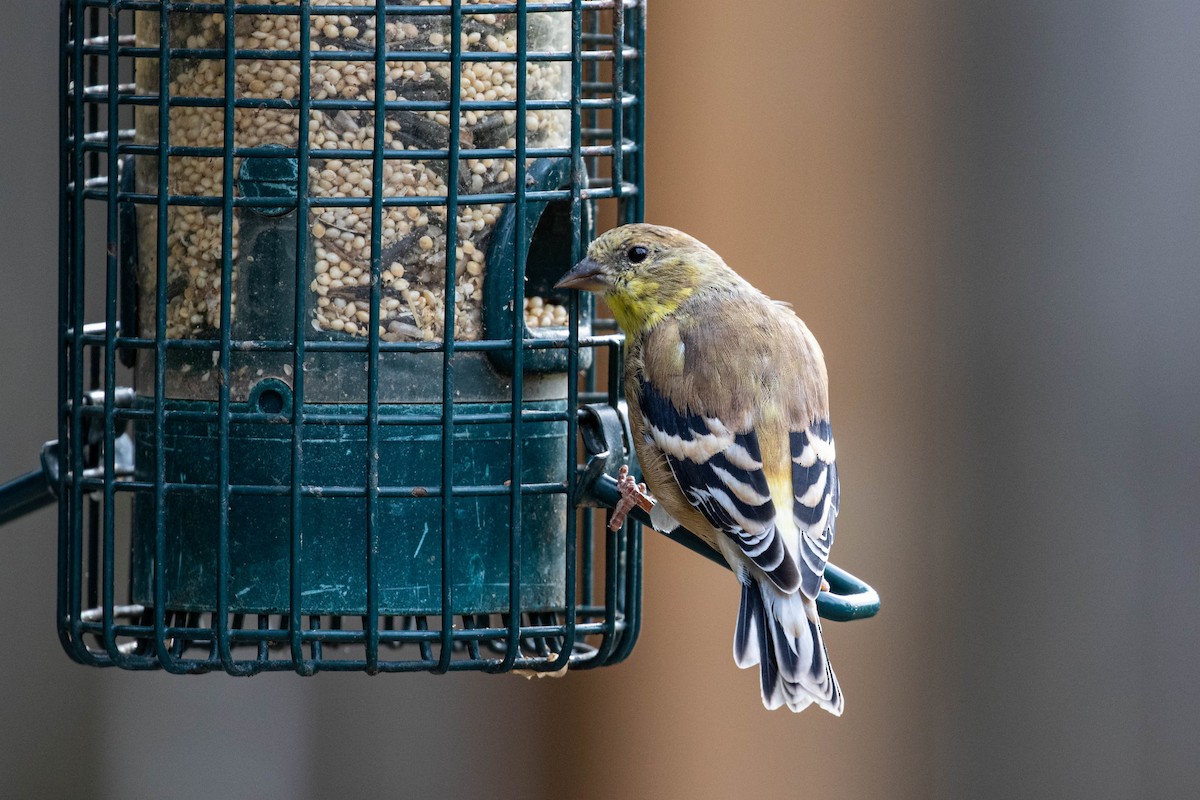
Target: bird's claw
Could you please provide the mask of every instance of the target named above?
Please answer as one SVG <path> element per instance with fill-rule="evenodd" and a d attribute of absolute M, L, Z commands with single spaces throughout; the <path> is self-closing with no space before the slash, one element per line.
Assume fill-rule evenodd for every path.
<path fill-rule="evenodd" d="M 623 465 L 619 470 L 617 482 L 621 497 L 614 509 L 609 525 L 610 531 L 617 531 L 624 523 L 626 518 L 635 505 L 647 512 L 652 510 L 655 502 L 647 495 L 647 486 L 643 483 L 639 484 L 629 473 L 628 467 Z"/>

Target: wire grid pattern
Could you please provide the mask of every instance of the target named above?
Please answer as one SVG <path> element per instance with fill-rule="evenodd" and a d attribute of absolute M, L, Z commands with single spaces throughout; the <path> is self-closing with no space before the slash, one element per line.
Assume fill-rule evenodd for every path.
<path fill-rule="evenodd" d="M 455 220 L 460 202 L 457 174 L 464 157 L 506 156 L 517 165 L 513 191 L 469 198 L 511 205 L 520 232 L 533 201 L 570 202 L 573 257 L 583 255 L 585 206 L 613 205 L 620 223 L 641 219 L 642 60 L 645 12 L 641 2 L 586 2 L 360 6 L 382 32 L 387 22 L 415 15 L 445 14 L 451 31 L 448 53 L 391 52 L 382 35 L 369 51 L 314 51 L 308 30 L 311 14 L 346 12 L 345 5 L 169 2 L 156 0 L 66 0 L 62 16 L 60 339 L 60 510 L 58 622 L 62 646 L 80 663 L 187 673 L 221 670 L 238 675 L 270 670 L 430 671 L 589 668 L 626 658 L 637 638 L 640 596 L 640 528 L 633 522 L 609 536 L 590 509 L 576 510 L 570 480 L 580 459 L 576 411 L 582 403 L 619 404 L 620 336 L 599 322 L 587 336 L 579 333 L 580 299 L 572 292 L 565 337 L 455 340 L 455 303 L 446 301 L 442 341 L 380 341 L 381 218 L 387 206 L 445 206 L 448 220 Z M 397 157 L 377 134 L 373 149 L 356 154 L 373 162 L 371 195 L 357 202 L 372 215 L 369 334 L 359 341 L 309 337 L 307 281 L 295 280 L 293 336 L 285 340 L 236 340 L 232 336 L 233 210 L 276 202 L 235 194 L 235 159 L 269 154 L 262 148 L 236 146 L 232 123 L 237 107 L 263 107 L 263 101 L 235 97 L 232 68 L 226 71 L 219 189 L 204 197 L 172 195 L 168 187 L 169 158 L 197 153 L 169 143 L 170 108 L 196 100 L 171 97 L 171 59 L 285 57 L 300 63 L 300 90 L 293 99 L 269 101 L 306 119 L 315 104 L 308 81 L 311 60 L 371 60 L 380 75 L 390 60 L 468 61 L 476 56 L 459 46 L 464 18 L 471 13 L 516 14 L 516 99 L 487 106 L 516 111 L 515 148 L 498 153 L 462 149 L 457 127 L 472 104 L 460 98 L 460 70 L 452 69 L 448 100 L 388 100 L 382 91 L 369 102 L 380 127 L 389 109 L 444 110 L 452 121 L 447 146 L 433 151 L 397 151 L 405 158 L 442 159 L 448 173 L 446 196 L 384 196 L 383 160 Z M 441 502 L 441 613 L 429 615 L 381 614 L 379 583 L 380 499 L 411 494 L 419 487 L 381 484 L 379 461 L 381 428 L 389 422 L 380 401 L 380 355 L 390 353 L 441 353 L 441 403 L 404 424 L 441 425 L 441 484 L 420 489 Z M 135 494 L 154 499 L 154 564 L 164 563 L 168 494 L 215 491 L 218 509 L 214 607 L 204 611 L 169 608 L 163 568 L 153 569 L 151 603 L 135 604 L 130 596 L 128 512 Z M 306 485 L 302 449 L 305 426 L 330 421 L 305 401 L 305 356 L 314 350 L 366 354 L 366 453 L 361 487 Z M 291 464 L 279 486 L 239 485 L 230 480 L 231 424 L 279 419 L 262 411 L 239 411 L 230 391 L 233 354 L 253 350 L 290 353 L 294 400 L 283 421 L 292 428 Z M 365 614 L 305 614 L 301 568 L 302 498 L 349 496 L 365 499 Z M 221 209 L 220 320 L 215 339 L 167 337 L 167 211 L 174 205 Z M 237 613 L 230 597 L 230 501 L 238 495 L 282 494 L 289 499 L 289 608 L 286 613 Z M 473 494 L 508 495 L 510 560 L 508 614 L 455 614 L 449 572 L 454 528 L 452 499 Z M 502 421 L 518 444 L 530 420 L 566 423 L 567 482 L 534 484 L 521 481 L 523 447 L 510 447 L 510 480 L 498 485 L 455 486 L 455 427 Z M 522 497 L 530 493 L 568 494 L 564 607 L 554 611 L 521 610 Z M 122 455 L 127 427 L 145 426 L 162 443 L 168 419 L 190 416 L 214 423 L 219 472 L 215 485 L 168 481 L 163 447 L 156 448 L 151 480 L 137 480 Z M 122 327 L 121 259 L 126 248 L 121 215 L 134 207 L 157 210 L 155 307 L 153 335 Z M 509 352 L 513 364 L 512 413 L 456 413 L 455 353 Z M 528 352 L 556 348 L 566 353 L 566 375 L 579 375 L 581 347 L 607 354 L 605 375 L 587 369 L 581 384 L 568 380 L 566 412 L 523 410 L 523 366 Z M 185 348 L 212 351 L 219 383 L 216 414 L 168 409 L 168 354 Z M 297 50 L 275 54 L 235 48 L 235 19 L 243 14 L 295 14 L 301 37 Z M 301 134 L 291 154 L 299 164 L 295 190 L 297 277 L 309 268 L 309 210 L 322 202 L 309 191 L 307 163 L 320 155 Z M 223 14 L 225 35 L 221 52 L 188 50 L 170 43 L 173 13 Z M 533 102 L 570 113 L 570 146 L 529 151 L 523 127 Z M 537 59 L 564 61 L 571 71 L 572 96 L 560 102 L 525 98 L 526 65 Z M 532 52 L 525 41 L 529 13 L 570 13 L 570 51 Z M 527 162 L 536 157 L 570 158 L 572 181 L 567 189 L 536 190 L 526 187 Z M 130 157 L 155 159 L 159 178 L 157 192 L 140 192 L 118 179 L 119 165 Z M 153 385 L 136 387 L 145 404 L 132 403 L 125 353 L 153 361 Z M 140 94 L 132 72 L 136 59 L 158 59 L 158 91 Z M 137 142 L 133 111 L 148 106 L 158 115 L 158 143 Z M 160 30 L 156 47 L 140 46 L 133 32 L 137 12 L 155 14 Z M 512 296 L 523 298 L 528 241 L 517 235 Z M 446 297 L 454 296 L 456 225 L 446 225 Z M 327 108 L 359 108 L 364 100 L 321 100 Z M 521 303 L 512 304 L 513 330 L 525 330 Z"/>

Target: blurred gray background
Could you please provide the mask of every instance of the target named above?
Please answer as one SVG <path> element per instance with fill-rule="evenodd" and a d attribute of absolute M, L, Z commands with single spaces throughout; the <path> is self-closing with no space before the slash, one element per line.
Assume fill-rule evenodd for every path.
<path fill-rule="evenodd" d="M 737 593 L 730 577 L 679 547 L 648 535 L 644 634 L 630 661 L 618 667 L 538 683 L 480 675 L 177 677 L 76 667 L 60 650 L 54 628 L 56 550 L 54 513 L 46 510 L 0 529 L 0 795 L 8 797 L 521 797 L 1174 798 L 1200 796 L 1200 534 L 1200 3 L 934 3 L 651 0 L 649 48 L 648 218 L 696 233 L 770 294 L 791 301 L 821 340 L 829 363 L 844 496 L 835 561 L 875 583 L 885 603 L 877 620 L 825 627 L 830 653 L 848 699 L 845 718 L 763 711 L 753 675 L 736 670 L 729 655 Z M 34 468 L 39 444 L 55 435 L 57 192 L 57 9 L 54 3 L 9 3 L 0 36 L 0 226 L 4 234 L 0 479 Z"/>

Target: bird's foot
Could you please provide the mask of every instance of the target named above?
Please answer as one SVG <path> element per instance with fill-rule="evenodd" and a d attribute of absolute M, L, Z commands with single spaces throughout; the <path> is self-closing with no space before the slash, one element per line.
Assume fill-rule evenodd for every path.
<path fill-rule="evenodd" d="M 822 578 L 822 582 L 820 591 L 829 592 L 831 587 L 827 579 Z"/>
<path fill-rule="evenodd" d="M 618 488 L 621 494 L 621 498 L 614 509 L 609 525 L 610 530 L 615 531 L 619 529 L 635 505 L 648 512 L 654 508 L 654 501 L 647 495 L 647 488 L 644 483 L 638 484 L 630 474 L 628 467 L 623 465 L 620 469 L 618 475 Z"/>

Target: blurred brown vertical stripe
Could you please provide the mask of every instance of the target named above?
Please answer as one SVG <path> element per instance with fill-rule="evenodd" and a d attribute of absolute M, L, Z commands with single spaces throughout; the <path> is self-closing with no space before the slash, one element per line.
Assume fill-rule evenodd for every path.
<path fill-rule="evenodd" d="M 823 343 L 829 367 L 844 498 L 834 560 L 873 582 L 884 596 L 884 615 L 876 621 L 826 626 L 831 658 L 848 698 L 842 721 L 812 709 L 798 717 L 760 707 L 756 671 L 737 671 L 730 656 L 737 592 L 733 577 L 649 532 L 643 638 L 628 665 L 592 677 L 575 722 L 580 753 L 589 753 L 576 797 L 770 797 L 802 789 L 805 796 L 924 797 L 930 793 L 932 751 L 942 734 L 911 728 L 943 677 L 916 643 L 934 637 L 933 589 L 920 576 L 927 558 L 943 550 L 950 508 L 928 509 L 928 478 L 952 467 L 938 431 L 953 430 L 953 416 L 928 414 L 948 393 L 934 320 L 940 312 L 938 264 L 947 193 L 939 155 L 945 136 L 936 106 L 945 93 L 937 7 L 927 5 L 653 0 L 649 14 L 648 221 L 677 226 L 705 240 L 742 274 L 773 297 L 791 302 Z M 562 779 L 581 765 L 563 765 Z"/>

